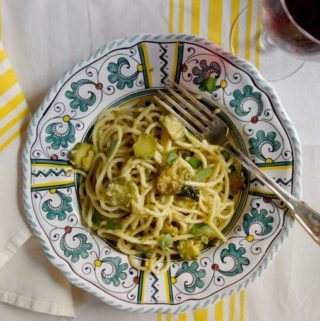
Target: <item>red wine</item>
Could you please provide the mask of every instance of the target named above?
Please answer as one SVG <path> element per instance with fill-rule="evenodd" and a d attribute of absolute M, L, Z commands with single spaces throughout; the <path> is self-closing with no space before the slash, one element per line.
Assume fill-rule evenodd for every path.
<path fill-rule="evenodd" d="M 286 5 L 289 13 L 295 22 L 303 29 L 311 35 L 320 41 L 320 5 L 319 1 L 313 0 L 285 0 Z"/>
<path fill-rule="evenodd" d="M 316 3 L 320 0 L 263 0 L 263 24 L 267 36 L 275 46 L 291 55 L 299 57 L 303 59 L 313 59 L 319 57 L 320 53 L 320 9 Z"/>

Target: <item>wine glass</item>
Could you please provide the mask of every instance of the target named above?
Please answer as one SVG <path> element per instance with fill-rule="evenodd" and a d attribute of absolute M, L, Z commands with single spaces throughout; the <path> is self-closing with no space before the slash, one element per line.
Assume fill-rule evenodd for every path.
<path fill-rule="evenodd" d="M 305 61 L 315 61 L 320 62 L 320 10 L 316 0 L 263 0 L 254 3 L 250 1 L 252 7 L 245 8 L 240 14 L 234 23 L 230 35 L 230 48 L 233 53 L 237 54 L 234 45 L 235 34 L 241 25 L 245 25 L 249 14 L 256 12 L 258 19 L 262 19 L 262 31 L 258 29 L 253 36 L 261 42 L 256 44 L 259 48 L 259 61 L 261 72 L 266 79 L 270 81 L 277 81 L 289 77 L 300 69 L 303 65 Z M 238 43 L 240 48 L 239 52 L 245 52 L 249 49 L 243 46 L 248 46 L 247 33 L 242 33 L 242 35 L 238 34 L 239 39 Z"/>

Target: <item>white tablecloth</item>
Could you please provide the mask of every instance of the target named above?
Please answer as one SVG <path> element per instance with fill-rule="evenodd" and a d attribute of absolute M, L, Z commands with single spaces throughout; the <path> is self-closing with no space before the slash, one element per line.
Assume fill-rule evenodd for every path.
<path fill-rule="evenodd" d="M 32 111 L 40 104 L 46 92 L 65 70 L 108 41 L 138 32 L 159 33 L 168 33 L 168 1 L 155 1 L 155 10 L 143 11 L 145 0 L 125 1 L 71 0 L 67 1 L 33 0 L 3 0 L 3 41 Z M 274 259 L 269 269 L 248 288 L 246 302 L 246 320 L 264 321 L 277 320 L 289 321 L 298 320 L 317 321 L 320 317 L 319 293 L 320 285 L 320 254 L 318 246 L 296 225 Z M 319 125 L 320 115 L 319 103 L 320 99 L 320 64 L 306 63 L 301 70 L 289 78 L 272 84 L 276 90 L 299 134 L 303 149 L 303 182 L 304 200 L 316 207 L 320 208 L 319 199 L 320 168 L 318 164 L 320 157 Z M 135 315 L 117 310 L 102 303 L 97 299 L 79 289 L 72 288 L 75 309 L 76 321 L 95 320 L 148 320 L 148 315 Z M 17 308 L 12 305 L 0 303 L 0 319 L 5 321 L 20 320 L 63 321 L 64 317 L 36 313 Z M 37 246 L 28 243 L 23 246 L 31 248 L 30 255 Z M 113 13 L 121 6 L 121 15 Z M 136 7 L 140 8 L 137 15 Z"/>

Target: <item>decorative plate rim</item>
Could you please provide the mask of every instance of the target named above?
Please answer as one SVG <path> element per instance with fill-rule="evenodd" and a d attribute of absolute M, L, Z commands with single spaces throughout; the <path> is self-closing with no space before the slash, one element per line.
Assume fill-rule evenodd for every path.
<path fill-rule="evenodd" d="M 85 65 L 89 64 L 94 60 L 103 56 L 107 51 L 115 46 L 120 46 L 124 44 L 131 44 L 135 42 L 151 40 L 190 41 L 204 45 L 214 45 L 216 51 L 224 57 L 233 62 L 252 77 L 260 89 L 264 90 L 267 95 L 271 100 L 275 109 L 277 110 L 279 118 L 287 131 L 288 136 L 292 144 L 295 162 L 295 167 L 293 183 L 293 193 L 297 198 L 301 197 L 301 179 L 302 157 L 301 145 L 295 128 L 281 103 L 277 94 L 270 84 L 264 79 L 254 65 L 225 51 L 221 48 L 203 38 L 184 34 L 136 34 L 125 38 L 111 41 L 97 50 L 87 58 L 82 60 L 77 64 L 67 70 L 51 88 L 43 101 L 34 114 L 28 128 L 27 135 L 27 140 L 23 152 L 23 199 L 25 211 L 30 225 L 34 234 L 37 236 L 48 258 L 54 266 L 61 270 L 69 281 L 76 286 L 84 289 L 110 305 L 123 310 L 139 312 L 152 312 L 175 313 L 203 307 L 225 297 L 235 291 L 239 291 L 244 288 L 265 270 L 269 265 L 280 246 L 287 237 L 289 231 L 293 225 L 293 220 L 288 220 L 288 225 L 284 227 L 280 237 L 272 243 L 268 252 L 263 258 L 259 265 L 258 269 L 244 278 L 244 280 L 238 281 L 236 288 L 227 289 L 210 297 L 202 302 L 200 301 L 190 301 L 177 305 L 172 305 L 166 308 L 156 306 L 148 308 L 140 305 L 132 306 L 127 306 L 127 303 L 120 304 L 116 302 L 112 298 L 108 300 L 106 296 L 102 296 L 89 286 L 83 283 L 82 279 L 78 276 L 69 271 L 65 265 L 58 262 L 55 257 L 51 255 L 47 240 L 44 236 L 43 231 L 39 228 L 31 209 L 29 172 L 29 158 L 32 143 L 31 139 L 32 133 L 42 112 L 47 108 L 47 105 L 57 93 L 67 77 L 71 76 Z"/>

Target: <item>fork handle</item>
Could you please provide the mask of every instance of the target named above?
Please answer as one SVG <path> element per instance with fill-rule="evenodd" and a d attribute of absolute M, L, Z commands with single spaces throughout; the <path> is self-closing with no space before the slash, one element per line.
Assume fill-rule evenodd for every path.
<path fill-rule="evenodd" d="M 292 211 L 294 215 L 297 220 L 312 238 L 316 242 L 320 245 L 320 212 L 313 209 L 304 202 L 299 200 L 292 195 L 280 186 L 272 179 L 262 171 L 245 155 L 238 149 L 233 145 L 227 142 L 222 146 L 231 154 L 248 170 L 267 185 L 275 194 L 281 198 Z"/>

